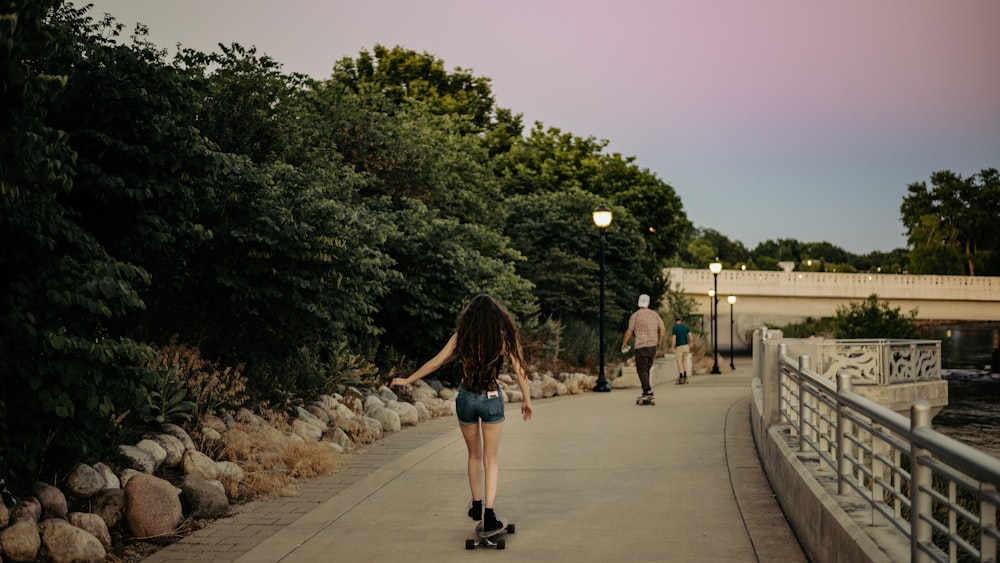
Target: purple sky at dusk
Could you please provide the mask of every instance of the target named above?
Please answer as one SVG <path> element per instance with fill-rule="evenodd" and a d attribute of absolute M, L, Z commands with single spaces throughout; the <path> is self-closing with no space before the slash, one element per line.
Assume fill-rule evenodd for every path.
<path fill-rule="evenodd" d="M 131 30 L 137 21 L 149 26 L 151 39 L 172 53 L 175 45 L 213 52 L 218 43 L 253 46 L 282 64 L 285 71 L 326 78 L 335 61 L 380 44 L 431 53 L 451 71 L 458 66 L 491 79 L 497 104 L 522 114 L 526 131 L 537 121 L 575 135 L 609 140 L 608 150 L 630 156 L 675 188 L 695 226 L 714 229 L 752 248 L 766 239 L 793 238 L 805 242 L 827 241 L 857 254 L 906 246 L 898 211 L 910 183 L 927 181 L 934 170 L 951 170 L 964 176 L 1000 166 L 1000 4 L 995 0 L 702 0 L 505 0 L 284 0 L 94 0 L 93 17 L 108 12 Z"/>

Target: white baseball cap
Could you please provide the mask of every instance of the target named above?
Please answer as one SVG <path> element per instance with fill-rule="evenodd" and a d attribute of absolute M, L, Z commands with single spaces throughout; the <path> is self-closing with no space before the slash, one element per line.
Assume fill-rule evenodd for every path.
<path fill-rule="evenodd" d="M 650 302 L 650 296 L 646 294 L 641 294 L 638 299 L 638 306 L 641 307 L 648 307 Z"/>

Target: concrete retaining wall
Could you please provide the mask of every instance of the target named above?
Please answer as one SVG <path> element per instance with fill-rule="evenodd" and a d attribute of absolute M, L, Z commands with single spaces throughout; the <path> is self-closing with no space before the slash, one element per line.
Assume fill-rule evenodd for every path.
<path fill-rule="evenodd" d="M 656 358 L 650 371 L 650 383 L 652 387 L 665 382 L 673 382 L 677 379 L 678 373 L 674 354 L 667 354 Z M 622 365 L 618 374 L 613 378 L 609 378 L 611 387 L 615 389 L 624 388 L 634 388 L 641 389 L 641 387 L 635 366 L 633 365 Z"/>

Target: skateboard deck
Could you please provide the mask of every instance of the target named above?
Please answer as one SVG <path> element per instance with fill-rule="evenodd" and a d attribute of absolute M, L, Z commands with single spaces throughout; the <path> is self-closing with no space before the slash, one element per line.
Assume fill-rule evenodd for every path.
<path fill-rule="evenodd" d="M 641 396 L 636 399 L 636 405 L 655 405 L 655 397 L 643 397 Z"/>
<path fill-rule="evenodd" d="M 483 523 L 479 522 L 476 527 L 475 531 L 476 539 L 466 539 L 466 549 L 471 550 L 480 547 L 492 547 L 498 549 L 505 549 L 506 543 L 506 535 L 515 533 L 515 525 L 512 523 L 505 523 L 505 526 L 498 531 L 486 536 L 483 535 Z"/>

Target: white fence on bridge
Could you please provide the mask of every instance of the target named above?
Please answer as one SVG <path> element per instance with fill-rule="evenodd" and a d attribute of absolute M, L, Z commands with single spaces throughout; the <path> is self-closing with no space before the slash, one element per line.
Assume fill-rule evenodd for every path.
<path fill-rule="evenodd" d="M 749 332 L 762 325 L 782 325 L 808 318 L 834 317 L 838 307 L 861 301 L 873 294 L 904 312 L 917 309 L 917 319 L 959 321 L 1000 321 L 1000 277 L 947 276 L 746 270 L 723 270 L 715 281 L 709 270 L 670 268 L 666 270 L 672 289 L 679 286 L 687 296 L 694 298 L 707 321 L 710 302 L 708 293 L 718 282 L 720 343 L 725 348 L 728 344 L 728 332 L 721 329 L 730 323 L 729 308 L 726 297 L 733 294 L 738 298 L 733 309 L 737 348 L 746 346 Z"/>

